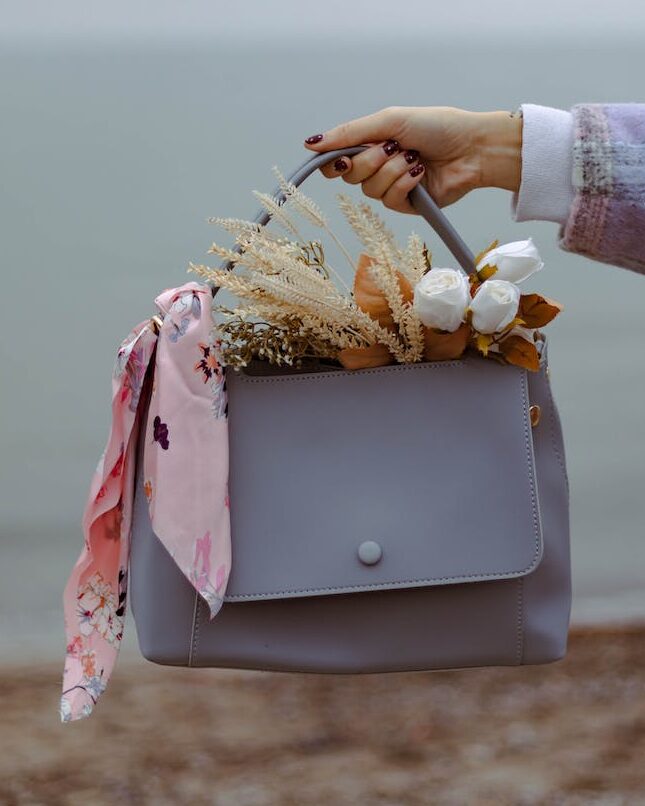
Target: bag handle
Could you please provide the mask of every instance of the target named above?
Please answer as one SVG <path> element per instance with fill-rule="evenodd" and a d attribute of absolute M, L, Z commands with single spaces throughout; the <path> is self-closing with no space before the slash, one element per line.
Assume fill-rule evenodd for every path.
<path fill-rule="evenodd" d="M 475 262 L 473 254 L 425 188 L 419 183 L 408 193 L 408 198 L 415 209 L 431 226 L 464 270 L 469 274 L 475 272 Z M 352 156 L 366 149 L 368 145 L 358 145 L 315 154 L 298 167 L 287 179 L 297 187 L 317 169 L 340 156 Z M 263 207 L 252 221 L 264 226 L 271 218 L 268 211 Z M 279 185 L 272 194 L 277 203 L 281 203 L 286 197 Z M 220 268 L 230 271 L 234 266 L 233 261 L 225 261 Z M 237 243 L 233 250 L 241 253 L 242 247 Z M 218 289 L 217 285 L 213 290 L 213 297 Z"/>

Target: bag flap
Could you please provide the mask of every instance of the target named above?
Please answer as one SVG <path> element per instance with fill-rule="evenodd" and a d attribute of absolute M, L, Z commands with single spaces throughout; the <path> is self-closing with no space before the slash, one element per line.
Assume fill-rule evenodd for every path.
<path fill-rule="evenodd" d="M 253 376 L 249 372 L 228 370 L 232 568 L 225 601 L 243 601 L 497 580 L 526 575 L 539 564 L 543 549 L 534 463 L 526 371 L 475 356 L 452 362 L 428 362 L 354 371 L 332 371 Z"/>

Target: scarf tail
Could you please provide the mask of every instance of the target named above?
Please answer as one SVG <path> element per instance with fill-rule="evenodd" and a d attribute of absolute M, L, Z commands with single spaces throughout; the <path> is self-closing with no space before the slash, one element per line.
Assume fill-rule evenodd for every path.
<path fill-rule="evenodd" d="M 156 340 L 156 334 L 149 328 L 147 320 L 138 325 L 121 344 L 113 374 L 112 423 L 106 447 L 94 473 L 82 520 L 84 544 L 63 591 L 63 604 L 66 640 L 65 661 L 59 712 L 63 723 L 88 717 L 106 687 L 117 659 L 123 635 L 127 594 L 127 583 L 136 443 L 141 420 L 140 392 Z"/>

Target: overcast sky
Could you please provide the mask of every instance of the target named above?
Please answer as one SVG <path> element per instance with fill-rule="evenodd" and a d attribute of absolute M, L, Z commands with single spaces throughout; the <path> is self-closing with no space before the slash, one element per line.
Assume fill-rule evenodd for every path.
<path fill-rule="evenodd" d="M 461 32 L 472 35 L 511 32 L 529 43 L 534 36 L 546 33 L 557 35 L 604 34 L 628 34 L 645 38 L 645 2 L 641 0 L 614 0 L 610 3 L 593 3 L 588 0 L 460 0 L 411 0 L 398 4 L 383 0 L 257 0 L 243 2 L 228 0 L 0 0 L 0 34 L 12 37 L 65 37 L 112 36 L 191 37 L 233 34 L 267 38 L 281 34 L 291 35 L 295 33 L 349 36 L 365 33 L 409 34 L 415 29 L 431 43 L 434 37 Z"/>

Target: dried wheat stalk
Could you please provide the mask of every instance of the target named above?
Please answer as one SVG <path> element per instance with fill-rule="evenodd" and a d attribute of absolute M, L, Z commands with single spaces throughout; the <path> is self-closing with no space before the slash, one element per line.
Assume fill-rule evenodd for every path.
<path fill-rule="evenodd" d="M 351 293 L 344 293 L 334 282 L 331 275 L 344 285 L 338 274 L 327 262 L 320 241 L 304 241 L 297 226 L 284 209 L 288 205 L 307 220 L 328 233 L 343 252 L 355 271 L 355 263 L 331 228 L 325 215 L 315 203 L 285 178 L 274 165 L 285 199 L 280 203 L 267 194 L 254 192 L 270 215 L 287 231 L 288 237 L 275 235 L 256 222 L 220 217 L 208 219 L 235 235 L 236 250 L 213 243 L 209 252 L 225 259 L 237 269 L 235 273 L 190 263 L 190 270 L 239 297 L 241 304 L 233 309 L 223 309 L 231 318 L 221 325 L 229 361 L 235 361 L 235 349 L 241 362 L 259 350 L 272 361 L 287 363 L 303 355 L 336 357 L 341 349 L 369 346 L 378 342 L 386 345 L 397 362 L 420 361 L 423 356 L 423 328 L 410 303 L 403 298 L 399 282 L 399 273 L 411 284 L 415 284 L 429 266 L 428 252 L 418 235 L 411 234 L 404 252 L 398 248 L 392 234 L 379 217 L 366 203 L 356 205 L 344 194 L 338 194 L 341 210 L 373 261 L 370 271 L 391 308 L 396 330 L 386 329 L 357 306 Z M 244 336 L 250 342 L 245 348 L 241 343 Z"/>

